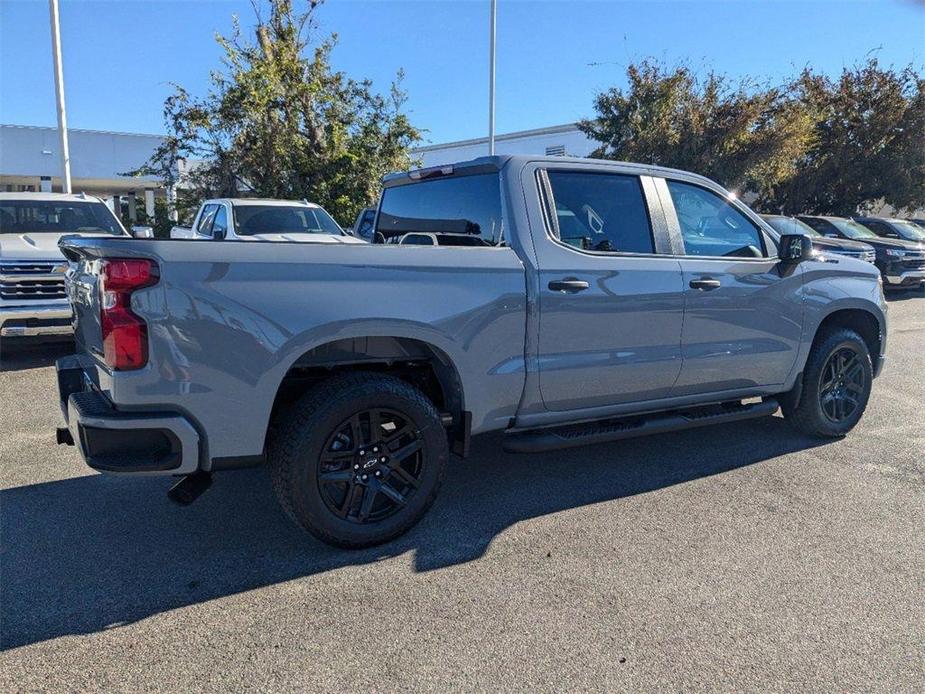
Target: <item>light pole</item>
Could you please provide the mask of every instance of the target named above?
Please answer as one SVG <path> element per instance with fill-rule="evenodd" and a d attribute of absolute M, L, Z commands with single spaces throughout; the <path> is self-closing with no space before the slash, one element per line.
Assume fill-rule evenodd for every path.
<path fill-rule="evenodd" d="M 63 170 L 63 193 L 71 193 L 71 179 L 66 114 L 64 94 L 64 84 L 61 51 L 58 5 L 58 0 L 49 0 L 49 5 L 53 53 L 57 107 L 57 112 Z"/>
<path fill-rule="evenodd" d="M 491 0 L 490 5 L 490 47 L 489 88 L 489 155 L 494 155 L 495 151 L 495 57 L 496 31 L 496 20 L 497 0 Z"/>

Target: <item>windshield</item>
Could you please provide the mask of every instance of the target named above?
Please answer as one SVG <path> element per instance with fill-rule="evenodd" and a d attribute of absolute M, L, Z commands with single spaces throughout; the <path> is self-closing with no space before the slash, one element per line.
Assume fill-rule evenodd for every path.
<path fill-rule="evenodd" d="M 819 237 L 823 235 L 805 223 L 797 219 L 789 217 L 773 216 L 763 217 L 769 225 L 781 234 L 800 234 L 813 237 Z"/>
<path fill-rule="evenodd" d="M 102 202 L 6 200 L 0 200 L 0 234 L 53 233 L 57 234 L 80 233 L 103 233 L 120 236 L 126 233 L 107 207 Z"/>
<path fill-rule="evenodd" d="M 877 235 L 859 223 L 849 220 L 832 219 L 831 222 L 840 232 L 850 239 L 858 240 L 861 239 L 878 239 Z"/>
<path fill-rule="evenodd" d="M 328 213 L 319 207 L 269 205 L 234 205 L 235 228 L 236 234 L 242 236 L 259 234 L 284 233 L 343 235 L 343 231 Z"/>
<path fill-rule="evenodd" d="M 912 222 L 901 220 L 889 222 L 904 239 L 916 241 L 925 241 L 925 230 Z"/>

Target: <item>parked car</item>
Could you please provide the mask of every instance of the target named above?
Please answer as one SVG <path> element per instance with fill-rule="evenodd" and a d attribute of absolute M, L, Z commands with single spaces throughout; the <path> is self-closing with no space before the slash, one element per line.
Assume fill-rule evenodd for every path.
<path fill-rule="evenodd" d="M 64 277 L 68 265 L 57 244 L 63 235 L 106 235 L 124 237 L 128 233 L 102 200 L 86 195 L 68 195 L 56 193 L 2 192 L 0 196 L 0 337 L 71 335 L 71 309 L 66 297 Z"/>
<path fill-rule="evenodd" d="M 814 252 L 806 235 L 779 235 L 719 185 L 697 175 L 652 166 L 559 157 L 499 156 L 384 178 L 376 233 L 456 233 L 461 221 L 486 245 L 466 248 L 399 244 L 306 247 L 302 244 L 205 244 L 198 248 L 133 239 L 64 239 L 61 246 L 75 266 L 69 277 L 79 353 L 57 362 L 58 388 L 66 425 L 58 430 L 59 442 L 76 444 L 90 468 L 125 474 L 186 476 L 169 492 L 173 500 L 188 504 L 207 488 L 215 471 L 267 462 L 280 504 L 294 521 L 327 543 L 358 548 L 390 540 L 409 529 L 431 505 L 445 476 L 450 451 L 466 456 L 471 435 L 502 430 L 506 450 L 528 453 L 769 415 L 779 409 L 800 432 L 819 437 L 843 437 L 858 423 L 885 358 L 886 308 L 877 269 L 851 257 L 835 263 Z"/>
<path fill-rule="evenodd" d="M 916 243 L 925 244 L 925 229 L 910 221 L 906 220 L 890 218 L 857 217 L 853 220 L 868 228 L 880 237 L 906 240 Z"/>
<path fill-rule="evenodd" d="M 857 241 L 839 238 L 827 237 L 800 220 L 793 217 L 778 215 L 762 215 L 763 219 L 780 234 L 803 234 L 811 237 L 813 247 L 818 250 L 856 258 L 872 263 L 876 261 L 876 252 L 871 245 Z"/>
<path fill-rule="evenodd" d="M 176 226 L 171 229 L 170 238 L 175 239 L 267 241 L 280 241 L 353 244 L 363 242 L 346 234 L 330 215 L 321 206 L 305 201 L 301 201 L 241 198 L 206 200 L 199 208 L 191 226 Z"/>
<path fill-rule="evenodd" d="M 877 256 L 876 265 L 881 272 L 886 287 L 907 288 L 925 282 L 925 244 L 904 240 L 882 238 L 866 227 L 855 221 L 839 217 L 823 216 L 802 216 L 798 218 L 826 237 L 861 241 L 874 247 Z"/>
<path fill-rule="evenodd" d="M 377 209 L 372 207 L 362 209 L 356 219 L 352 230 L 353 236 L 357 237 L 369 242 L 373 242 L 375 217 Z"/>

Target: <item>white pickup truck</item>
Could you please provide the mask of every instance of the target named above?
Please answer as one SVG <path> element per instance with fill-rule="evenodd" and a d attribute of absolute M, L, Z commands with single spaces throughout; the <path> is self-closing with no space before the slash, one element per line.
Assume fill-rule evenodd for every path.
<path fill-rule="evenodd" d="M 227 198 L 206 200 L 200 207 L 191 226 L 176 226 L 171 229 L 170 239 L 286 241 L 300 242 L 356 244 L 365 242 L 347 234 L 327 212 L 319 205 L 303 201 L 265 199 L 234 199 Z"/>
<path fill-rule="evenodd" d="M 68 264 L 57 245 L 63 235 L 96 235 L 129 236 L 122 225 L 101 199 L 83 194 L 24 192 L 1 192 L 0 197 L 0 338 L 65 335 L 71 335 L 71 309 L 65 293 L 65 273 Z M 150 237 L 150 227 L 132 229 L 138 237 Z"/>

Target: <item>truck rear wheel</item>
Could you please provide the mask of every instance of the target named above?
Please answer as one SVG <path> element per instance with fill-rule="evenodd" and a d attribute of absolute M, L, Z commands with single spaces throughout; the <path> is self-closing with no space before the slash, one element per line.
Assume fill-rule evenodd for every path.
<path fill-rule="evenodd" d="M 870 395 L 873 376 L 870 354 L 866 344 L 859 334 L 849 329 L 840 329 L 822 336 L 813 347 L 804 370 L 802 387 L 799 402 L 782 406 L 784 417 L 801 432 L 811 436 L 830 438 L 844 436 L 858 423 L 865 409 Z"/>
<path fill-rule="evenodd" d="M 283 509 L 292 520 L 325 543 L 348 548 L 362 548 L 389 541 L 410 529 L 432 505 L 444 477 L 448 454 L 447 436 L 436 408 L 421 391 L 395 377 L 369 372 L 357 372 L 333 377 L 310 390 L 287 413 L 270 445 L 269 457 L 274 490 Z"/>

